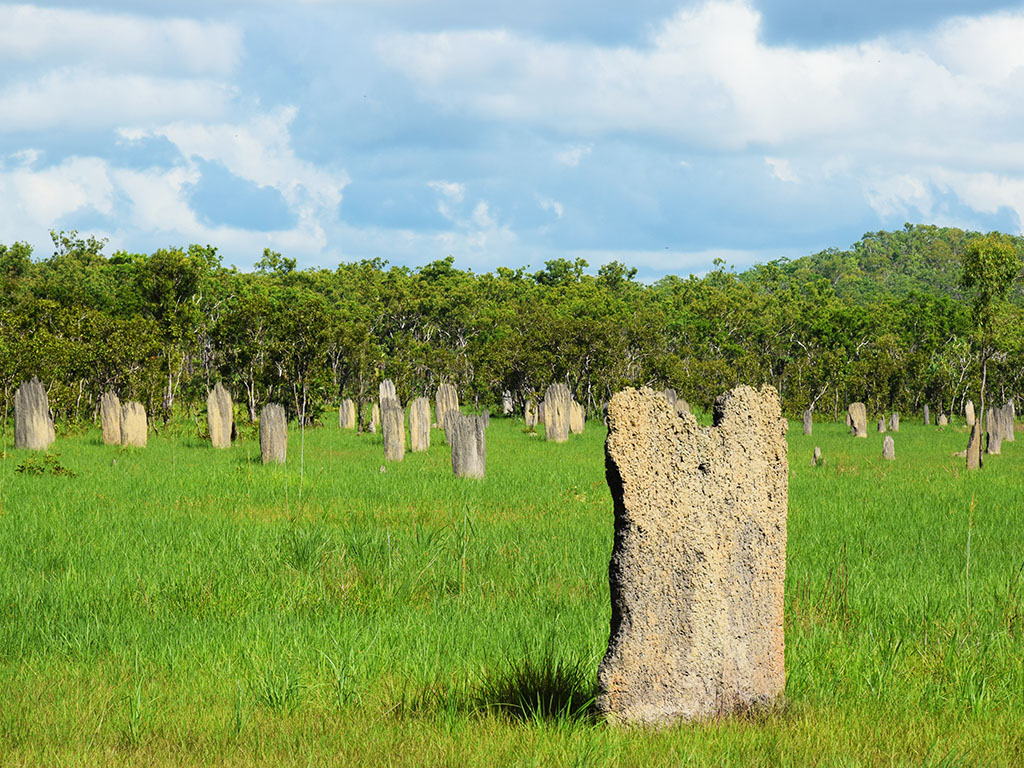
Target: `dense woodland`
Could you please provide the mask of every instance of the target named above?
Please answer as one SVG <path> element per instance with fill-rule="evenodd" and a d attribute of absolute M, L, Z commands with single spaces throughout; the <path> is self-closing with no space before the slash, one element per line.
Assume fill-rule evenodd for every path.
<path fill-rule="evenodd" d="M 614 261 L 589 275 L 587 262 L 556 259 L 537 272 L 503 268 L 484 275 L 455 269 L 451 257 L 413 269 L 375 260 L 341 264 L 335 269 L 298 269 L 294 260 L 267 250 L 251 274 L 226 267 L 212 246 L 163 249 L 151 254 L 104 253 L 105 242 L 73 232 L 53 233 L 54 253 L 44 258 L 22 242 L 0 247 L 0 380 L 7 417 L 19 382 L 36 374 L 45 383 L 57 420 L 71 424 L 95 419 L 101 394 L 108 389 L 143 402 L 157 426 L 174 415 L 193 416 L 203 411 L 208 387 L 221 379 L 253 419 L 264 402 L 277 401 L 311 421 L 346 396 L 366 404 L 375 396 L 380 379 L 394 379 L 401 399 L 434 392 L 441 379 L 451 379 L 468 405 L 495 408 L 507 389 L 519 403 L 560 379 L 592 413 L 622 386 L 671 386 L 697 407 L 709 407 L 715 396 L 737 382 L 776 386 L 791 417 L 813 404 L 817 414 L 836 418 L 851 400 L 863 400 L 871 411 L 918 412 L 925 403 L 938 410 L 955 411 L 979 390 L 981 349 L 970 303 L 959 287 L 963 249 L 977 234 L 955 229 L 908 225 L 901 231 L 869 233 L 848 250 L 831 249 L 793 261 L 779 260 L 737 274 L 720 261 L 704 278 L 667 276 L 650 285 L 636 280 L 636 270 Z M 993 316 L 987 389 L 991 403 L 1024 393 L 1024 307 L 1018 284 Z M 1011 239 L 1018 252 L 1024 251 L 1024 239 Z"/>

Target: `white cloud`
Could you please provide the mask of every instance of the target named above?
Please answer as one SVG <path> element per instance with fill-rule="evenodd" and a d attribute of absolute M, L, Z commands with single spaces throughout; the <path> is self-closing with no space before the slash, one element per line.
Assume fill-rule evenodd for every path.
<path fill-rule="evenodd" d="M 749 0 L 710 0 L 682 9 L 658 25 L 644 44 L 617 47 L 536 39 L 503 30 L 470 30 L 392 35 L 377 42 L 382 60 L 402 73 L 424 98 L 447 110 L 569 136 L 569 148 L 556 154 L 556 162 L 576 166 L 596 139 L 607 136 L 671 142 L 690 152 L 728 156 L 758 152 L 775 178 L 789 183 L 842 185 L 862 190 L 865 202 L 885 218 L 913 210 L 924 216 L 940 214 L 934 192 L 940 188 L 979 213 L 1010 207 L 1024 220 L 1024 155 L 1019 126 L 1024 124 L 1024 45 L 1024 10 L 951 19 L 929 30 L 883 36 L 857 43 L 807 49 L 765 42 L 760 14 Z"/>
<path fill-rule="evenodd" d="M 206 80 L 187 80 L 130 74 L 102 74 L 79 69 L 66 68 L 48 72 L 36 79 L 19 81 L 0 89 L 0 132 L 44 130 L 55 128 L 80 130 L 115 126 L 127 123 L 147 123 L 179 118 L 191 119 L 217 117 L 224 113 L 234 95 L 233 88 L 223 83 Z"/>
<path fill-rule="evenodd" d="M 308 162 L 296 155 L 290 130 L 297 111 L 292 107 L 239 116 L 243 102 L 232 80 L 242 63 L 244 39 L 236 24 L 0 4 L 0 63 L 7 74 L 0 86 L 0 132 L 110 130 L 123 145 L 158 137 L 168 140 L 181 154 L 170 166 L 130 167 L 99 156 L 71 156 L 46 165 L 42 150 L 31 148 L 9 153 L 0 163 L 0 231 L 23 233 L 39 247 L 42 233 L 72 217 L 109 219 L 111 244 L 151 242 L 157 236 L 164 243 L 211 242 L 225 250 L 244 249 L 256 255 L 266 246 L 312 257 L 328 247 L 328 232 L 336 225 L 342 193 L 349 180 L 343 169 Z M 279 231 L 210 225 L 191 200 L 193 186 L 202 179 L 202 162 L 217 163 L 243 180 L 279 191 L 296 225 Z"/>
<path fill-rule="evenodd" d="M 427 186 L 432 189 L 440 195 L 437 205 L 438 212 L 445 218 L 451 221 L 456 220 L 456 213 L 453 207 L 463 203 L 465 196 L 465 186 L 460 183 L 439 180 L 427 182 Z"/>
<path fill-rule="evenodd" d="M 297 157 L 291 145 L 290 127 L 297 111 L 290 107 L 254 117 L 245 122 L 209 124 L 189 122 L 177 122 L 151 129 L 129 129 L 121 132 L 123 138 L 136 140 L 148 136 L 162 136 L 174 144 L 185 158 L 219 163 L 235 175 L 261 187 L 270 187 L 279 191 L 286 202 L 300 218 L 308 224 L 323 216 L 334 216 L 342 200 L 342 191 L 350 181 L 345 171 L 322 168 Z"/>
<path fill-rule="evenodd" d="M 810 50 L 766 44 L 760 37 L 761 15 L 743 0 L 715 0 L 680 12 L 663 22 L 645 47 L 631 48 L 547 42 L 520 37 L 505 31 L 467 31 L 394 36 L 380 41 L 379 52 L 418 86 L 424 96 L 453 109 L 468 110 L 500 120 L 516 120 L 589 136 L 625 131 L 667 136 L 693 146 L 733 150 L 757 143 L 778 146 L 814 139 L 823 141 L 860 134 L 874 142 L 877 132 L 908 137 L 925 133 L 938 141 L 944 134 L 940 119 L 952 110 L 962 123 L 978 125 L 972 115 L 995 107 L 999 100 L 969 71 L 952 70 L 928 53 L 932 38 L 901 46 L 884 38 L 862 44 Z M 986 17 L 974 38 L 997 34 L 1004 17 Z M 943 28 L 942 36 L 953 35 L 954 26 Z"/>
<path fill-rule="evenodd" d="M 968 173 L 943 171 L 936 174 L 936 181 L 955 193 L 960 200 L 975 210 L 983 213 L 994 214 L 1003 208 L 1010 208 L 1017 213 L 1019 230 L 1024 216 L 1024 179 L 993 173 Z"/>
<path fill-rule="evenodd" d="M 905 220 L 912 219 L 911 210 L 915 210 L 927 220 L 931 217 L 934 201 L 932 190 L 926 180 L 907 173 L 893 176 L 885 176 L 869 181 L 866 186 L 866 196 L 871 206 L 881 217 L 889 219 L 898 218 Z"/>
<path fill-rule="evenodd" d="M 60 130 L 65 133 L 120 127 L 128 124 L 147 125 L 175 120 L 222 120 L 238 94 L 230 81 L 242 62 L 243 40 L 241 29 L 230 23 L 157 18 L 79 10 L 43 8 L 32 5 L 0 4 L 0 64 L 5 74 L 0 89 L 0 133 Z"/>
<path fill-rule="evenodd" d="M 111 174 L 120 190 L 130 202 L 129 217 L 132 227 L 151 232 L 179 232 L 193 239 L 195 234 L 203 230 L 196 213 L 188 204 L 186 186 L 197 184 L 200 179 L 200 172 L 194 167 L 179 166 L 166 169 L 155 168 L 142 170 L 122 168 L 111 170 Z"/>
<path fill-rule="evenodd" d="M 579 165 L 582 159 L 590 155 L 592 151 L 592 146 L 588 145 L 581 145 L 572 147 L 556 152 L 555 157 L 557 163 L 570 167 L 575 167 Z"/>
<path fill-rule="evenodd" d="M 227 75 L 235 69 L 241 57 L 243 35 L 235 26 L 221 22 L 205 23 L 184 19 L 160 19 L 68 9 L 41 8 L 36 5 L 0 5 L 0 60 L 52 66 L 53 62 L 84 61 L 94 68 L 130 68 L 134 72 L 180 72 L 199 74 Z"/>
<path fill-rule="evenodd" d="M 254 260 L 265 247 L 308 259 L 319 255 L 327 245 L 325 227 L 333 219 L 329 213 L 300 215 L 298 222 L 294 228 L 266 232 L 225 225 L 208 225 L 201 220 L 197 211 L 190 206 L 189 186 L 199 181 L 199 174 L 194 168 L 176 167 L 169 169 L 149 169 L 145 170 L 117 169 L 111 173 L 119 191 L 131 201 L 125 224 L 111 239 L 129 239 L 132 232 L 143 232 L 150 236 L 166 232 L 167 243 L 182 244 L 191 242 L 210 243 L 227 253 L 247 254 Z"/>
<path fill-rule="evenodd" d="M 6 202 L 0 209 L 0 231 L 20 232 L 28 228 L 48 230 L 62 217 L 83 210 L 90 209 L 101 214 L 109 214 L 113 209 L 114 187 L 105 162 L 98 158 L 70 158 L 57 165 L 41 169 L 34 168 L 37 158 L 25 153 L 18 153 L 17 166 L 12 168 L 0 167 L 0 199 Z"/>
<path fill-rule="evenodd" d="M 499 223 L 486 200 L 477 200 L 468 214 L 462 205 L 466 199 L 466 186 L 461 183 L 435 179 L 426 185 L 439 194 L 438 211 L 450 222 L 451 228 L 445 232 L 422 235 L 403 230 L 403 242 L 417 242 L 429 251 L 436 252 L 437 248 L 447 249 L 446 253 L 474 254 L 474 258 L 481 259 L 485 248 L 506 248 L 518 238 L 507 225 Z M 382 236 L 378 233 L 372 239 L 379 240 Z"/>
<path fill-rule="evenodd" d="M 14 152 L 9 157 L 18 164 L 25 166 L 31 166 L 37 163 L 43 157 L 44 151 L 32 148 L 27 148 Z"/>
<path fill-rule="evenodd" d="M 553 212 L 558 219 L 561 219 L 564 213 L 564 208 L 563 204 L 554 199 L 542 198 L 539 201 L 540 207 L 544 210 Z"/>
<path fill-rule="evenodd" d="M 160 244 L 210 243 L 229 253 L 257 256 L 266 246 L 309 260 L 321 257 L 329 245 L 329 234 L 337 225 L 338 208 L 348 177 L 343 171 L 328 171 L 298 158 L 293 151 L 289 127 L 295 112 L 283 110 L 238 123 L 209 125 L 178 123 L 154 129 L 127 129 L 121 133 L 125 142 L 163 135 L 181 151 L 180 163 L 167 167 L 134 168 L 117 166 L 100 157 L 72 157 L 52 166 L 38 167 L 38 155 L 23 152 L 10 156 L 11 163 L 0 168 L 0 231 L 25 233 L 24 237 L 41 241 L 41 234 L 60 225 L 61 219 L 72 214 L 94 212 L 116 222 L 113 231 L 107 233 L 113 249 L 160 236 Z M 198 160 L 220 163 L 237 176 L 258 185 L 278 189 L 297 223 L 289 229 L 270 231 L 207 224 L 191 202 L 192 187 L 202 179 Z"/>
<path fill-rule="evenodd" d="M 473 224 L 482 229 L 492 229 L 496 227 L 496 222 L 491 216 L 488 204 L 484 201 L 479 201 L 473 211 L 472 218 Z"/>
<path fill-rule="evenodd" d="M 437 202 L 437 212 L 449 221 L 455 221 L 457 214 L 454 207 L 460 205 L 466 197 L 466 185 L 453 181 L 428 181 L 427 185 L 440 196 Z"/>
<path fill-rule="evenodd" d="M 428 187 L 438 192 L 445 197 L 456 203 L 460 203 L 464 200 L 465 192 L 465 186 L 459 182 L 440 181 L 432 181 L 428 182 Z"/>
<path fill-rule="evenodd" d="M 770 172 L 773 177 L 781 181 L 791 183 L 799 183 L 800 179 L 791 167 L 789 160 L 784 158 L 772 157 L 764 157 L 765 163 L 768 167 Z"/>
<path fill-rule="evenodd" d="M 865 184 L 866 195 L 873 209 L 883 218 L 908 220 L 922 218 L 926 220 L 941 219 L 948 224 L 974 228 L 975 222 L 952 216 L 940 202 L 941 195 L 952 195 L 963 205 L 980 214 L 994 215 L 1005 209 L 1012 210 L 1016 215 L 1018 232 L 1024 232 L 1024 178 L 1008 174 L 952 170 L 938 166 L 917 167 L 910 172 L 898 175 L 891 175 L 880 172 Z"/>
<path fill-rule="evenodd" d="M 929 50 L 934 59 L 953 71 L 984 82 L 998 82 L 1019 76 L 1024 65 L 1024 47 L 1020 44 L 1024 36 L 1024 16 L 1017 13 L 1000 13 L 974 18 L 958 18 L 943 24 L 931 38 Z"/>

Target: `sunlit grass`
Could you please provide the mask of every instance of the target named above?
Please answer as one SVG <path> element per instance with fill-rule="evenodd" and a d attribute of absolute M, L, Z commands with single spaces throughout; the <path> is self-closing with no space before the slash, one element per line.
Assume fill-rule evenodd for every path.
<path fill-rule="evenodd" d="M 104 447 L 96 430 L 58 439 L 54 461 L 67 472 L 17 472 L 31 455 L 6 447 L 0 477 L 0 764 L 158 764 L 637 765 L 1015 765 L 1024 760 L 1024 462 L 1014 442 L 972 476 L 951 453 L 965 448 L 967 432 L 906 423 L 896 435 L 896 463 L 881 460 L 882 436 L 851 439 L 842 424 L 816 424 L 812 438 L 790 428 L 790 498 L 787 594 L 786 705 L 770 715 L 683 726 L 665 731 L 624 731 L 596 721 L 588 709 L 610 618 L 607 575 L 612 529 L 600 424 L 562 446 L 523 433 L 521 422 L 494 419 L 488 433 L 487 477 L 482 483 L 453 478 L 442 432 L 433 430 L 431 451 L 386 464 L 380 437 L 333 428 L 290 432 L 288 465 L 263 467 L 253 438 L 216 452 L 186 430 L 162 430 L 143 451 Z M 817 443 L 827 463 L 812 469 L 809 458 Z"/>

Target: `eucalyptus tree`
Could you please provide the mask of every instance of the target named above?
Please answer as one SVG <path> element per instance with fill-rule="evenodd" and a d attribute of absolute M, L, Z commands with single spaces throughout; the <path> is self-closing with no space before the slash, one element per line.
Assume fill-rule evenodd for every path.
<path fill-rule="evenodd" d="M 981 364 L 980 403 L 979 420 L 985 412 L 985 404 L 988 368 L 989 361 L 996 350 L 997 325 L 1004 315 L 1005 300 L 1021 269 L 1021 259 L 1019 245 L 1007 236 L 996 232 L 970 239 L 964 248 L 960 286 L 968 292 L 977 330 L 975 337 Z"/>
<path fill-rule="evenodd" d="M 216 349 L 222 376 L 234 381 L 245 394 L 247 411 L 251 422 L 255 424 L 260 405 L 269 400 L 264 395 L 269 383 L 268 344 L 271 326 L 278 309 L 267 281 L 257 274 L 239 274 L 229 277 L 231 289 L 217 320 L 211 329 L 211 336 Z"/>
<path fill-rule="evenodd" d="M 196 336 L 202 320 L 199 298 L 203 279 L 209 265 L 201 255 L 187 252 L 180 248 L 158 249 L 151 255 L 138 260 L 134 273 L 136 289 L 141 299 L 143 315 L 154 322 L 160 335 L 162 372 L 164 377 L 162 404 L 164 422 L 170 418 L 175 398 L 183 378 L 191 372 L 191 363 L 197 353 Z"/>

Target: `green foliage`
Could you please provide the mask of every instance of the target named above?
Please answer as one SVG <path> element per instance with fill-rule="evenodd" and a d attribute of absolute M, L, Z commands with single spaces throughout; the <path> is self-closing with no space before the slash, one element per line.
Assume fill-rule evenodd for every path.
<path fill-rule="evenodd" d="M 279 253 L 268 248 L 264 248 L 263 254 L 259 261 L 255 265 L 257 272 L 264 274 L 272 274 L 280 276 L 287 275 L 295 271 L 297 264 L 296 259 L 284 257 Z"/>
<path fill-rule="evenodd" d="M 985 412 L 986 394 L 988 383 L 988 364 L 996 351 L 993 330 L 1012 285 L 1020 270 L 1021 264 L 1020 252 L 1021 246 L 1010 238 L 999 233 L 991 233 L 969 239 L 964 251 L 960 285 L 971 293 L 973 314 L 979 330 L 976 347 L 981 361 L 981 374 L 980 395 L 981 413 Z"/>
<path fill-rule="evenodd" d="M 485 275 L 457 269 L 452 255 L 412 270 L 377 259 L 341 264 L 334 270 L 297 268 L 296 260 L 266 248 L 252 274 L 225 267 L 213 245 L 161 249 L 151 254 L 103 253 L 105 241 L 73 232 L 54 233 L 54 255 L 34 262 L 27 244 L 0 245 L 0 390 L 8 419 L 17 383 L 37 374 L 46 384 L 59 423 L 69 425 L 96 419 L 100 397 L 107 389 L 143 403 L 150 414 L 167 422 L 175 413 L 201 417 L 208 387 L 222 380 L 253 422 L 265 402 L 281 402 L 292 420 L 305 413 L 308 423 L 346 396 L 367 407 L 383 377 L 394 379 L 402 401 L 434 393 L 441 380 L 453 381 L 463 401 L 496 412 L 507 390 L 519 409 L 555 380 L 564 381 L 590 414 L 597 414 L 613 393 L 626 386 L 673 387 L 694 405 L 708 408 L 720 392 L 738 383 L 774 385 L 793 416 L 810 407 L 838 415 L 851 400 L 862 400 L 874 411 L 918 411 L 924 403 L 951 413 L 980 390 L 982 377 L 1006 400 L 1020 395 L 1024 381 L 1024 341 L 1016 331 L 1024 305 L 1019 290 L 1006 286 L 1021 239 L 910 224 L 901 231 L 869 233 L 847 250 L 830 250 L 792 261 L 782 259 L 738 273 L 720 259 L 704 278 L 668 276 L 652 284 L 637 281 L 637 269 L 614 261 L 588 275 L 586 260 L 551 259 L 537 272 L 500 267 Z M 991 309 L 984 345 L 977 338 L 979 305 Z"/>
<path fill-rule="evenodd" d="M 918 293 L 959 298 L 960 258 L 966 243 L 972 235 L 959 229 L 907 224 L 902 230 L 867 233 L 848 250 L 831 248 L 808 257 L 798 259 L 783 266 L 784 271 L 793 275 L 813 275 L 826 279 L 839 296 L 863 303 L 874 301 L 886 295 L 900 298 Z"/>
<path fill-rule="evenodd" d="M 970 239 L 964 249 L 960 285 L 972 293 L 972 305 L 981 324 L 991 324 L 994 306 L 1005 299 L 1021 267 L 1019 247 L 1012 239 L 999 233 L 990 233 Z"/>
<path fill-rule="evenodd" d="M 42 455 L 34 454 L 27 457 L 15 468 L 15 473 L 30 475 L 49 475 L 71 477 L 76 477 L 76 473 L 60 463 L 60 454 L 47 452 Z"/>

